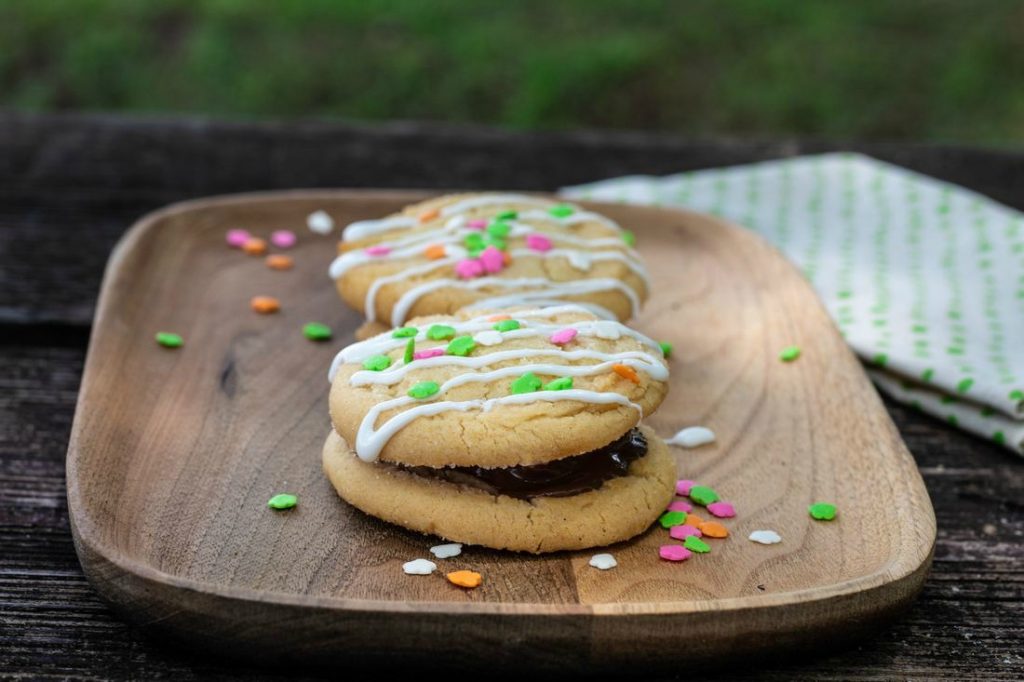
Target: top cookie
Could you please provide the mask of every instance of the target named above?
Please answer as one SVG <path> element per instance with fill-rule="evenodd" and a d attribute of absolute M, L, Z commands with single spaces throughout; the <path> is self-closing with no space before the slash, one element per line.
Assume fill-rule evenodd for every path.
<path fill-rule="evenodd" d="M 363 460 L 380 460 L 414 466 L 478 466 L 488 468 L 539 464 L 596 450 L 621 436 L 659 406 L 668 390 L 668 369 L 657 343 L 620 323 L 603 320 L 576 304 L 485 313 L 479 311 L 411 320 L 409 326 L 351 345 L 340 352 L 331 368 L 330 408 L 333 426 Z"/>
<path fill-rule="evenodd" d="M 444 196 L 407 207 L 403 212 L 383 219 L 353 223 L 344 230 L 340 254 L 329 269 L 345 302 L 368 317 L 398 327 L 411 317 L 432 314 L 450 314 L 472 303 L 483 309 L 571 301 L 582 303 L 604 318 L 626 320 L 635 315 L 648 294 L 648 277 L 639 256 L 631 246 L 632 236 L 608 218 L 567 203 L 520 194 L 467 194 Z"/>

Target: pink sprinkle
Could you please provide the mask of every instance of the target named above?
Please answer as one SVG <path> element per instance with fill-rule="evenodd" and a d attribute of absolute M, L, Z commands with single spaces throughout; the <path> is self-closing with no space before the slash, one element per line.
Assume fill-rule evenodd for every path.
<path fill-rule="evenodd" d="M 455 264 L 455 271 L 458 276 L 463 279 L 471 279 L 480 276 L 484 273 L 484 266 L 480 260 L 474 259 L 464 259 Z"/>
<path fill-rule="evenodd" d="M 660 558 L 670 561 L 684 561 L 692 556 L 692 552 L 684 547 L 679 545 L 664 545 L 659 548 L 659 554 Z"/>
<path fill-rule="evenodd" d="M 698 538 L 702 537 L 702 532 L 697 528 L 691 525 L 685 524 L 678 526 L 674 526 L 669 529 L 669 534 L 673 539 L 682 540 L 689 536 L 694 536 Z"/>
<path fill-rule="evenodd" d="M 690 491 L 693 486 L 697 485 L 695 481 L 689 480 L 681 480 L 683 479 L 677 481 L 676 486 L 676 495 L 688 496 Z"/>
<path fill-rule="evenodd" d="M 669 504 L 666 511 L 680 511 L 688 513 L 692 511 L 693 509 L 692 505 L 685 501 L 681 500 L 676 500 Z"/>
<path fill-rule="evenodd" d="M 706 508 L 713 516 L 720 518 L 733 518 L 736 514 L 733 505 L 727 502 L 719 501 L 707 505 Z"/>
<path fill-rule="evenodd" d="M 413 355 L 413 360 L 421 360 L 441 356 L 445 354 L 445 349 L 442 347 L 437 347 L 419 351 L 415 351 Z"/>
<path fill-rule="evenodd" d="M 481 252 L 479 259 L 487 273 L 499 273 L 504 267 L 504 257 L 502 252 L 494 246 L 489 246 Z"/>
<path fill-rule="evenodd" d="M 297 238 L 295 234 L 288 230 L 277 230 L 272 233 L 269 240 L 276 246 L 280 248 L 290 248 L 296 244 Z"/>
<path fill-rule="evenodd" d="M 383 245 L 377 245 L 366 248 L 364 251 L 365 254 L 374 257 L 387 256 L 391 251 L 390 247 Z"/>
<path fill-rule="evenodd" d="M 570 343 L 577 335 L 577 330 L 573 328 L 563 328 L 551 334 L 549 338 L 550 342 L 556 345 L 564 345 Z"/>
<path fill-rule="evenodd" d="M 466 225 L 468 228 L 482 230 L 486 227 L 488 221 L 481 219 L 476 219 L 467 221 Z"/>
<path fill-rule="evenodd" d="M 542 252 L 546 252 L 552 248 L 552 241 L 545 235 L 537 233 L 533 233 L 526 236 L 526 243 L 527 247 L 535 251 Z"/>
<path fill-rule="evenodd" d="M 241 229 L 232 229 L 227 231 L 226 237 L 226 241 L 229 246 L 235 248 L 240 248 L 251 236 L 247 230 Z"/>

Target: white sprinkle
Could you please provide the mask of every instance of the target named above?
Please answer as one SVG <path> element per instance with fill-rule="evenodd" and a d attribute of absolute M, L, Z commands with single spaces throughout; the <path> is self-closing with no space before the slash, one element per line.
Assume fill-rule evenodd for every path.
<path fill-rule="evenodd" d="M 444 559 L 458 556 L 462 550 L 462 544 L 458 543 L 450 543 L 448 544 L 442 544 L 431 547 L 430 552 L 436 557 L 440 559 Z"/>
<path fill-rule="evenodd" d="M 318 234 L 325 235 L 329 234 L 334 229 L 334 221 L 327 213 L 322 210 L 318 210 L 307 217 L 307 225 L 310 230 Z"/>
<path fill-rule="evenodd" d="M 783 539 L 774 530 L 755 530 L 749 536 L 749 540 L 766 545 L 779 543 Z"/>
<path fill-rule="evenodd" d="M 693 448 L 702 445 L 714 442 L 716 438 L 714 432 L 707 428 L 698 426 L 682 429 L 671 438 L 666 441 L 668 444 L 681 446 L 685 448 Z"/>
<path fill-rule="evenodd" d="M 602 553 L 592 556 L 589 562 L 589 565 L 600 570 L 608 570 L 617 567 L 617 562 L 613 555 L 609 553 Z"/>
<path fill-rule="evenodd" d="M 403 570 L 405 574 L 412 575 L 428 575 L 437 569 L 436 564 L 426 559 L 416 559 L 403 564 Z"/>
<path fill-rule="evenodd" d="M 475 342 L 485 346 L 491 346 L 500 344 L 504 340 L 500 332 L 491 330 L 486 330 L 478 333 L 473 337 Z"/>
<path fill-rule="evenodd" d="M 621 335 L 617 323 L 606 320 L 600 320 L 593 323 L 591 327 L 595 335 L 599 338 L 613 340 L 619 339 Z"/>
<path fill-rule="evenodd" d="M 592 260 L 590 256 L 581 251 L 571 251 L 567 257 L 569 264 L 575 269 L 583 271 L 589 271 L 592 266 Z"/>

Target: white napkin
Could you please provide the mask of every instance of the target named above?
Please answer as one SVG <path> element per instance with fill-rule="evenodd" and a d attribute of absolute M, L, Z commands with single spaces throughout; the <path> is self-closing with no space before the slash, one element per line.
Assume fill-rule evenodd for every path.
<path fill-rule="evenodd" d="M 807 276 L 851 347 L 871 367 L 869 374 L 883 392 L 1024 455 L 1024 215 L 973 192 L 867 157 L 846 152 L 659 177 L 629 176 L 564 189 L 562 193 L 572 198 L 684 207 L 716 215 L 753 229 L 785 253 Z"/>

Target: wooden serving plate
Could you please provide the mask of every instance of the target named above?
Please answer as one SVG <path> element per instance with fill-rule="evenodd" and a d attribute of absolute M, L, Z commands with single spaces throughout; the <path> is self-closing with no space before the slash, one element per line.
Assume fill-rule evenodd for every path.
<path fill-rule="evenodd" d="M 674 342 L 670 396 L 648 423 L 667 436 L 687 425 L 709 425 L 718 435 L 717 444 L 678 452 L 679 475 L 713 486 L 739 509 L 726 540 L 712 540 L 712 552 L 679 564 L 659 561 L 656 548 L 670 539 L 660 527 L 612 548 L 620 566 L 604 573 L 588 566 L 589 551 L 534 557 L 468 547 L 459 558 L 437 561 L 442 571 L 469 567 L 484 574 L 484 586 L 469 592 L 450 585 L 441 575 L 406 577 L 400 564 L 428 553 L 435 540 L 368 518 L 339 500 L 320 469 L 320 452 L 329 427 L 326 371 L 334 353 L 350 341 L 361 319 L 342 305 L 326 273 L 338 236 L 317 237 L 304 228 L 305 215 L 325 208 L 339 224 L 386 214 L 424 196 L 419 193 L 323 191 L 245 195 L 180 204 L 143 218 L 121 242 L 107 266 L 67 458 L 68 499 L 77 552 L 93 586 L 134 622 L 226 652 L 289 661 L 401 662 L 424 659 L 555 670 L 592 670 L 624 665 L 658 666 L 726 653 L 731 656 L 812 641 L 844 640 L 914 599 L 929 569 L 936 522 L 922 479 L 876 393 L 803 277 L 755 235 L 708 216 L 662 209 L 593 204 L 635 232 L 656 286 L 637 327 L 658 339 Z M 224 232 L 235 226 L 261 234 L 285 227 L 299 232 L 295 270 L 280 273 L 224 245 Z M 301 336 L 302 323 L 316 320 L 333 325 L 335 340 L 317 345 Z M 284 307 L 276 316 L 251 313 L 248 300 L 259 293 L 278 297 Z M 820 500 L 835 502 L 840 512 L 832 523 L 812 521 L 806 506 Z M 268 511 L 267 498 L 282 490 L 299 494 L 299 507 L 287 512 Z M 155 344 L 153 334 L 164 329 L 184 335 L 185 347 L 170 351 Z M 774 529 L 784 540 L 764 547 L 746 540 L 754 529 Z M 804 349 L 799 361 L 782 364 L 777 353 L 792 343 Z"/>

